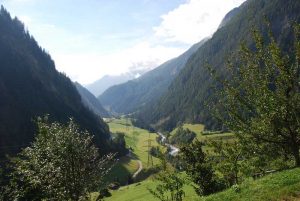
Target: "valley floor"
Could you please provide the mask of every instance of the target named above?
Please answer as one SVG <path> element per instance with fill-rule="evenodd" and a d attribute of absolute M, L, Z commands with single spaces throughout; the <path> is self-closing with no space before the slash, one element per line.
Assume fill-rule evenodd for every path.
<path fill-rule="evenodd" d="M 163 149 L 165 148 L 160 145 L 156 142 L 157 133 L 150 133 L 149 131 L 132 126 L 130 119 L 119 118 L 121 119 L 106 119 L 112 133 L 121 132 L 125 134 L 125 139 L 127 147 L 131 149 L 130 154 L 124 157 L 121 157 L 116 165 L 108 177 L 110 182 L 117 181 L 121 183 L 122 185 L 126 185 L 128 180 L 128 176 L 134 177 L 135 180 L 142 180 L 150 174 L 146 173 L 155 165 L 159 164 L 159 160 L 153 156 L 151 161 L 148 162 L 148 142 L 152 146 L 159 146 Z"/>
<path fill-rule="evenodd" d="M 123 132 L 125 135 L 126 145 L 132 149 L 130 156 L 122 157 L 112 171 L 109 177 L 112 178 L 116 178 L 125 185 L 129 175 L 135 175 L 135 181 L 141 181 L 130 185 L 126 185 L 117 190 L 111 191 L 112 196 L 104 199 L 106 201 L 156 201 L 157 199 L 150 193 L 148 189 L 154 189 L 157 184 L 157 180 L 153 180 L 151 169 L 152 165 L 148 163 L 148 144 L 151 140 L 151 146 L 160 146 L 155 140 L 157 136 L 155 133 L 150 133 L 146 130 L 134 127 L 132 125 L 130 121 L 125 119 L 110 119 L 108 122 L 111 132 Z M 193 200 L 198 201 L 291 201 L 300 200 L 300 168 L 274 173 L 257 180 L 249 179 L 245 181 L 240 185 L 234 187 L 219 193 L 205 197 L 201 197 L 197 196 L 191 184 L 184 185 L 185 196 L 184 201 L 191 201 Z M 229 133 L 227 134 L 211 133 L 203 134 L 203 126 L 201 125 L 183 124 L 184 127 L 194 131 L 197 135 L 197 139 L 202 140 L 210 138 L 217 138 L 223 140 L 233 140 L 233 135 Z M 159 164 L 159 160 L 153 156 L 153 165 Z M 93 199 L 95 200 L 99 193 L 92 193 Z"/>

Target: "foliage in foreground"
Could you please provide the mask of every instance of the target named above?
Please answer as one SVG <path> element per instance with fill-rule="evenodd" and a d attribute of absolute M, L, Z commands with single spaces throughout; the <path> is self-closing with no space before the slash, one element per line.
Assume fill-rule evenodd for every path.
<path fill-rule="evenodd" d="M 155 197 L 162 201 L 182 201 L 185 194 L 183 190 L 183 186 L 185 181 L 180 177 L 180 174 L 173 171 L 168 170 L 164 170 L 157 174 L 155 178 L 158 183 L 155 188 L 156 189 L 148 189 L 151 194 Z"/>
<path fill-rule="evenodd" d="M 235 133 L 237 137 L 237 141 L 230 142 L 225 145 L 216 141 L 211 143 L 212 147 L 210 155 L 205 154 L 202 149 L 203 143 L 197 141 L 187 146 L 181 147 L 181 156 L 183 163 L 183 168 L 195 184 L 195 189 L 198 195 L 208 195 L 219 191 L 227 187 L 238 184 L 244 179 L 257 173 L 262 174 L 267 170 L 276 170 L 288 167 L 289 160 L 293 157 L 296 166 L 300 166 L 300 157 L 299 153 L 300 143 L 300 63 L 300 27 L 295 25 L 294 53 L 290 55 L 284 55 L 270 32 L 266 39 L 256 31 L 253 32 L 253 37 L 256 45 L 254 50 L 243 46 L 242 47 L 235 61 L 230 62 L 228 66 L 228 72 L 229 78 L 215 77 L 221 86 L 217 108 L 218 117 L 224 122 L 227 127 Z"/>
<path fill-rule="evenodd" d="M 155 180 L 157 183 L 156 187 L 154 189 L 148 188 L 149 192 L 155 197 L 162 201 L 182 201 L 185 195 L 183 188 L 185 181 L 181 176 L 179 172 L 176 171 L 173 167 L 169 167 L 167 163 L 165 155 L 167 153 L 163 154 L 158 148 L 158 156 L 161 162 L 160 167 L 161 171 L 156 175 L 155 176 Z"/>
<path fill-rule="evenodd" d="M 34 141 L 31 146 L 24 149 L 17 158 L 13 159 L 12 164 L 13 169 L 10 187 L 11 191 L 7 200 L 21 199 L 30 200 L 78 200 L 83 199 L 87 196 L 89 192 L 97 190 L 102 186 L 103 177 L 109 171 L 113 155 L 109 155 L 101 157 L 98 150 L 93 144 L 91 135 L 86 132 L 81 132 L 75 123 L 71 119 L 68 125 L 62 125 L 58 123 L 49 123 L 46 118 L 37 120 L 38 129 L 38 133 Z"/>
<path fill-rule="evenodd" d="M 183 167 L 187 174 L 195 184 L 195 190 L 198 195 L 208 195 L 219 191 L 224 189 L 224 184 L 220 180 L 215 173 L 213 168 L 213 164 L 209 157 L 205 154 L 202 148 L 204 143 L 196 141 L 191 144 L 181 148 L 181 158 L 183 162 Z"/>
<path fill-rule="evenodd" d="M 226 183 L 226 186 L 229 187 L 233 185 L 239 184 L 245 175 L 245 173 L 251 167 L 246 161 L 243 157 L 244 152 L 240 143 L 235 141 L 230 143 L 221 141 L 214 140 L 216 141 L 211 141 L 210 140 L 209 145 L 212 149 L 214 165 L 214 169 L 221 174 L 223 178 Z"/>
<path fill-rule="evenodd" d="M 255 155 L 265 156 L 275 159 L 283 156 L 286 160 L 293 157 L 295 162 L 295 166 L 300 166 L 300 156 L 299 152 L 300 144 L 300 63 L 300 26 L 296 25 L 294 29 L 294 47 L 290 47 L 291 53 L 287 54 L 283 52 L 278 45 L 270 32 L 268 37 L 264 37 L 254 30 L 255 50 L 243 46 L 235 61 L 230 62 L 227 69 L 229 79 L 219 79 L 222 89 L 219 95 L 218 112 L 220 118 L 230 130 L 236 133 L 237 137 L 244 147 L 248 147 L 249 152 Z"/>

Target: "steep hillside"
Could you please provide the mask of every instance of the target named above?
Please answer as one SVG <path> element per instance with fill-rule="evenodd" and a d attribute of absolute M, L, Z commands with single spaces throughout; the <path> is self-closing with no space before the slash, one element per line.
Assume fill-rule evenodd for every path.
<path fill-rule="evenodd" d="M 82 103 L 93 112 L 98 115 L 102 117 L 110 117 L 110 116 L 107 111 L 103 108 L 99 101 L 94 95 L 81 85 L 77 82 L 75 82 L 74 85 L 76 86 L 77 90 L 81 97 Z"/>
<path fill-rule="evenodd" d="M 212 38 L 203 45 L 197 51 L 188 61 L 186 65 L 169 87 L 168 91 L 161 98 L 158 104 L 143 109 L 136 117 L 138 119 L 137 124 L 164 130 L 171 130 L 180 122 L 196 122 L 204 124 L 210 129 L 219 128 L 220 124 L 212 118 L 210 113 L 205 105 L 209 102 L 212 89 L 212 80 L 205 66 L 209 63 L 221 75 L 225 76 L 224 71 L 227 59 L 231 53 L 237 51 L 243 41 L 248 45 L 253 46 L 251 29 L 255 28 L 259 29 L 265 37 L 267 33 L 265 18 L 270 22 L 272 31 L 276 39 L 287 52 L 292 46 L 291 24 L 295 22 L 300 22 L 300 1 L 288 0 L 284 1 L 280 0 L 249 0 L 239 7 L 240 11 L 215 33 Z"/>
<path fill-rule="evenodd" d="M 49 54 L 39 46 L 32 36 L 24 29 L 24 25 L 17 19 L 12 19 L 7 11 L 1 6 L 0 15 L 0 156 L 9 153 L 16 153 L 23 147 L 28 145 L 33 139 L 36 128 L 34 122 L 37 116 L 50 115 L 50 120 L 55 120 L 63 123 L 67 121 L 70 117 L 74 117 L 75 121 L 79 124 L 82 129 L 86 129 L 95 135 L 95 142 L 104 149 L 107 148 L 105 141 L 109 138 L 109 132 L 108 127 L 103 121 L 90 111 L 82 104 L 80 96 L 70 79 L 56 70 L 55 65 Z"/>
<path fill-rule="evenodd" d="M 141 107 L 146 104 L 153 102 L 159 99 L 161 95 L 165 92 L 174 78 L 175 78 L 186 63 L 189 57 L 204 43 L 206 39 L 194 45 L 188 50 L 184 53 L 176 58 L 168 61 L 153 70 L 146 73 L 142 76 L 140 78 L 129 81 L 123 84 L 114 86 L 105 91 L 99 98 L 99 99 L 103 106 L 110 109 L 111 111 L 119 113 L 131 113 L 137 111 Z"/>

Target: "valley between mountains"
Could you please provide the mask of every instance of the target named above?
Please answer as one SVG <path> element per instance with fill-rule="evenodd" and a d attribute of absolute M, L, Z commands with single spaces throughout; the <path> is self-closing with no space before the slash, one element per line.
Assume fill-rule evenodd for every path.
<path fill-rule="evenodd" d="M 107 48 L 129 44 L 130 40 L 138 41 L 136 34 L 146 32 L 140 26 L 149 24 L 152 15 L 165 11 L 160 16 L 163 25 L 179 11 L 187 9 L 190 4 L 210 3 L 206 0 L 174 1 L 170 2 L 150 1 L 118 2 L 88 2 L 84 5 L 80 4 L 82 16 L 74 15 L 80 29 L 76 26 L 77 32 L 87 29 L 84 35 L 77 35 L 72 38 L 65 37 L 71 32 L 50 24 L 33 27 L 41 19 L 55 20 L 58 16 L 42 14 L 33 8 L 46 5 L 37 0 L 15 1 L 1 3 L 0 16 L 0 201 L 20 200 L 107 201 L 275 201 L 300 200 L 300 0 L 244 0 L 225 15 L 213 34 L 203 37 L 177 56 L 161 63 L 155 56 L 160 52 L 162 59 L 167 53 L 172 55 L 185 45 L 175 41 L 176 37 L 161 34 L 160 26 L 150 29 L 157 34 L 142 36 L 160 47 L 153 54 L 151 45 L 140 45 L 148 51 L 147 62 L 129 62 L 131 66 L 127 73 L 121 66 L 114 68 L 120 71 L 118 75 L 107 75 L 91 84 L 82 84 L 57 69 L 61 54 L 74 59 L 72 70 L 80 79 L 79 61 L 83 58 L 91 58 L 80 68 L 93 69 L 86 66 L 96 64 L 99 58 L 110 58 L 112 64 L 121 64 L 117 59 L 131 58 L 134 53 L 138 56 L 144 56 L 138 47 L 112 58 L 91 53 L 92 57 L 87 56 L 92 50 L 103 51 L 96 41 L 83 44 L 85 40 L 98 38 L 105 45 L 112 42 Z M 34 34 L 48 30 L 53 36 L 62 35 L 65 41 L 73 41 L 70 47 L 91 47 L 82 56 L 79 49 L 74 50 L 79 58 L 55 52 L 53 57 L 45 50 L 31 33 L 31 26 Z M 119 19 L 121 13 L 124 19 L 114 22 L 124 29 L 124 33 L 99 34 L 106 28 L 98 24 L 92 25 L 98 33 L 92 33 L 88 28 L 92 23 L 84 19 L 111 20 Z M 5 6 L 12 8 L 12 13 L 23 12 L 20 5 L 38 18 L 12 15 Z M 64 13 L 59 21 L 63 21 L 64 26 L 75 29 Z M 195 15 L 184 12 L 178 19 L 196 18 L 198 10 Z M 165 29 L 170 35 L 172 27 L 180 25 L 179 20 Z M 108 63 L 102 63 L 101 70 L 111 70 Z M 201 19 L 205 21 L 210 15 L 208 9 Z M 138 8 L 142 5 L 149 5 L 142 13 Z M 164 46 L 175 45 L 171 53 Z M 110 29 L 116 28 L 114 23 L 108 22 Z M 96 14 L 104 12 L 106 17 L 101 18 Z M 224 2 L 213 0 L 215 6 Z M 206 28 L 194 26 L 194 31 Z M 63 6 L 60 11 L 71 12 Z M 137 21 L 127 22 L 129 18 Z M 57 63 L 53 58 L 59 58 Z M 172 38 L 163 40 L 167 36 Z"/>

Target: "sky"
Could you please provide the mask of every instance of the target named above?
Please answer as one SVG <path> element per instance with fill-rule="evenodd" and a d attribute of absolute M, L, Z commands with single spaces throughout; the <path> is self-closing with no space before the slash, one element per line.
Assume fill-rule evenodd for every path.
<path fill-rule="evenodd" d="M 203 38 L 211 36 L 216 30 L 224 16 L 232 9 L 246 0 L 0 0 L 0 2 L 13 16 L 17 16 L 42 47 L 52 56 L 58 70 L 65 73 L 73 80 L 85 85 L 93 82 L 106 75 L 118 75 L 129 71 L 141 69 L 152 69 L 166 61 L 179 55 Z"/>

